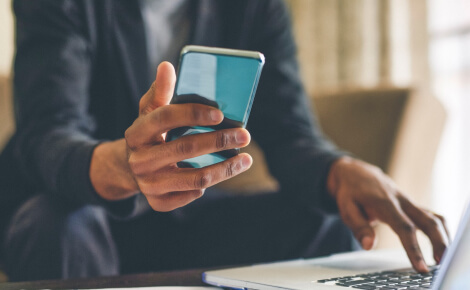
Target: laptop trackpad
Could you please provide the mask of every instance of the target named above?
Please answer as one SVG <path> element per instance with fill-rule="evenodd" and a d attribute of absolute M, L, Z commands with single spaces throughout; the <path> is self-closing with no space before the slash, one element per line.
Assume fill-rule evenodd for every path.
<path fill-rule="evenodd" d="M 360 251 L 356 253 L 339 254 L 330 256 L 331 257 L 320 259 L 306 260 L 308 264 L 331 268 L 356 271 L 376 271 L 392 269 L 409 268 L 411 265 L 404 251 L 400 250 L 384 250 L 380 251 L 374 251 L 370 252 L 364 251 Z"/>

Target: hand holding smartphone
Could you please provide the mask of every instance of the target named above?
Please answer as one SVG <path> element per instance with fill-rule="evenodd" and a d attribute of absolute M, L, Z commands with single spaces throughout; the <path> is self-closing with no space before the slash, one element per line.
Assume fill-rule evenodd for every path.
<path fill-rule="evenodd" d="M 245 128 L 248 120 L 259 79 L 264 63 L 264 56 L 260 52 L 199 46 L 185 46 L 181 53 L 177 81 L 173 98 L 171 104 L 192 103 L 197 103 L 212 106 L 221 110 L 224 115 L 223 121 L 216 126 L 206 127 L 199 126 L 193 127 L 183 127 L 171 130 L 167 133 L 166 141 L 172 141 L 186 135 L 205 133 L 221 129 L 234 128 Z M 179 167 L 201 168 L 223 161 L 238 154 L 239 149 L 231 149 L 204 155 L 185 160 L 178 163 Z"/>

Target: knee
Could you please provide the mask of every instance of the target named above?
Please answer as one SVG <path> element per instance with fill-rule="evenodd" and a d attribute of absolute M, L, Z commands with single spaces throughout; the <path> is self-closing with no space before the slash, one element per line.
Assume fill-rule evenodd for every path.
<path fill-rule="evenodd" d="M 78 278 L 98 276 L 107 276 L 119 274 L 119 259 L 117 249 L 111 233 L 107 217 L 104 209 L 94 206 L 87 206 L 79 209 L 70 214 L 66 219 L 64 231 L 61 237 L 62 257 L 62 278 Z"/>
<path fill-rule="evenodd" d="M 17 211 L 13 217 L 7 229 L 6 236 L 6 244 L 10 244 L 17 235 L 31 235 L 35 238 L 50 238 L 55 236 L 59 237 L 64 235 L 78 237 L 91 228 L 95 228 L 99 226 L 105 226 L 106 222 L 106 215 L 104 210 L 95 206 L 84 206 L 80 207 L 74 206 L 64 201 L 47 194 L 39 194 L 26 201 Z"/>
<path fill-rule="evenodd" d="M 26 201 L 16 212 L 7 228 L 5 239 L 5 254 L 6 270 L 13 280 L 49 279 L 64 278 L 64 264 L 72 252 L 84 253 L 90 240 L 90 233 L 98 233 L 98 240 L 102 235 L 109 239 L 109 230 L 106 226 L 106 216 L 103 209 L 91 206 L 79 207 L 73 206 L 66 202 L 47 194 L 38 194 Z"/>
<path fill-rule="evenodd" d="M 51 197 L 45 194 L 38 194 L 26 201 L 16 212 L 11 220 L 6 232 L 5 242 L 7 249 L 6 254 L 10 252 L 8 248 L 11 246 L 20 246 L 19 241 L 27 241 L 32 235 L 34 239 L 49 239 L 53 237 L 53 233 L 58 233 L 63 226 L 66 214 L 66 208 Z"/>
<path fill-rule="evenodd" d="M 12 281 L 41 279 L 42 278 L 60 278 L 60 266 L 58 262 L 60 259 L 60 233 L 64 226 L 66 207 L 60 205 L 51 197 L 45 194 L 38 194 L 26 201 L 16 212 L 12 218 L 7 228 L 5 235 L 5 264 L 7 273 Z M 51 274 L 43 272 L 46 267 Z M 39 266 L 42 262 L 46 266 Z"/>
<path fill-rule="evenodd" d="M 65 253 L 73 252 L 77 249 L 82 251 L 91 249 L 96 245 L 108 244 L 112 241 L 110 229 L 108 224 L 107 215 L 104 209 L 96 206 L 85 206 L 74 211 L 65 217 L 63 227 L 62 229 L 61 242 L 65 248 Z"/>

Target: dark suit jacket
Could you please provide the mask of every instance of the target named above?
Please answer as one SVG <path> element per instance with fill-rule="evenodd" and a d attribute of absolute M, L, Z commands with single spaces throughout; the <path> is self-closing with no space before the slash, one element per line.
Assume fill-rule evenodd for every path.
<path fill-rule="evenodd" d="M 100 141 L 121 138 L 138 115 L 138 101 L 151 84 L 148 65 L 143 22 L 137 0 L 14 0 L 17 25 L 16 36 L 17 52 L 14 65 L 14 90 L 17 130 L 2 158 L 3 168 L 10 176 L 1 189 L 0 198 L 12 205 L 18 205 L 35 192 L 46 192 L 60 196 L 78 204 L 105 204 L 94 191 L 89 179 L 89 164 L 93 149 Z M 266 62 L 252 109 L 248 129 L 264 151 L 271 173 L 279 180 L 283 192 L 287 192 L 304 204 L 320 207 L 332 207 L 333 203 L 325 192 L 325 180 L 330 165 L 340 155 L 331 144 L 323 138 L 310 112 L 310 107 L 300 79 L 294 43 L 287 9 L 281 0 L 239 0 L 235 1 L 201 0 L 192 2 L 193 24 L 189 44 L 236 48 L 260 51 L 265 54 Z M 14 207 L 9 205 L 9 213 L 4 212 L 4 221 Z"/>

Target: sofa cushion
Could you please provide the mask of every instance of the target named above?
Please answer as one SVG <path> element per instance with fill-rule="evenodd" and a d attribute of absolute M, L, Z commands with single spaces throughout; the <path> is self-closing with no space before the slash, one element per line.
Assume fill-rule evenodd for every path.
<path fill-rule="evenodd" d="M 0 76 L 0 152 L 14 131 L 13 110 L 11 92 L 11 86 L 10 79 L 5 76 Z"/>
<path fill-rule="evenodd" d="M 410 89 L 392 88 L 378 88 L 365 90 L 346 90 L 320 94 L 314 97 L 312 109 L 316 111 L 316 115 L 325 135 L 342 149 L 361 159 L 376 165 L 387 173 L 391 161 L 396 140 L 405 108 L 410 95 Z M 251 144 L 241 151 L 251 153 L 254 161 L 252 168 L 236 177 L 217 185 L 220 188 L 244 194 L 273 191 L 279 188 L 276 180 L 271 176 L 265 163 L 263 154 L 256 144 Z"/>
<path fill-rule="evenodd" d="M 370 89 L 372 90 L 342 91 L 314 97 L 314 103 L 317 117 L 325 135 L 329 137 L 338 147 L 351 153 L 361 159 L 377 166 L 386 172 L 388 171 L 401 122 L 410 93 L 410 89 L 390 88 Z"/>

